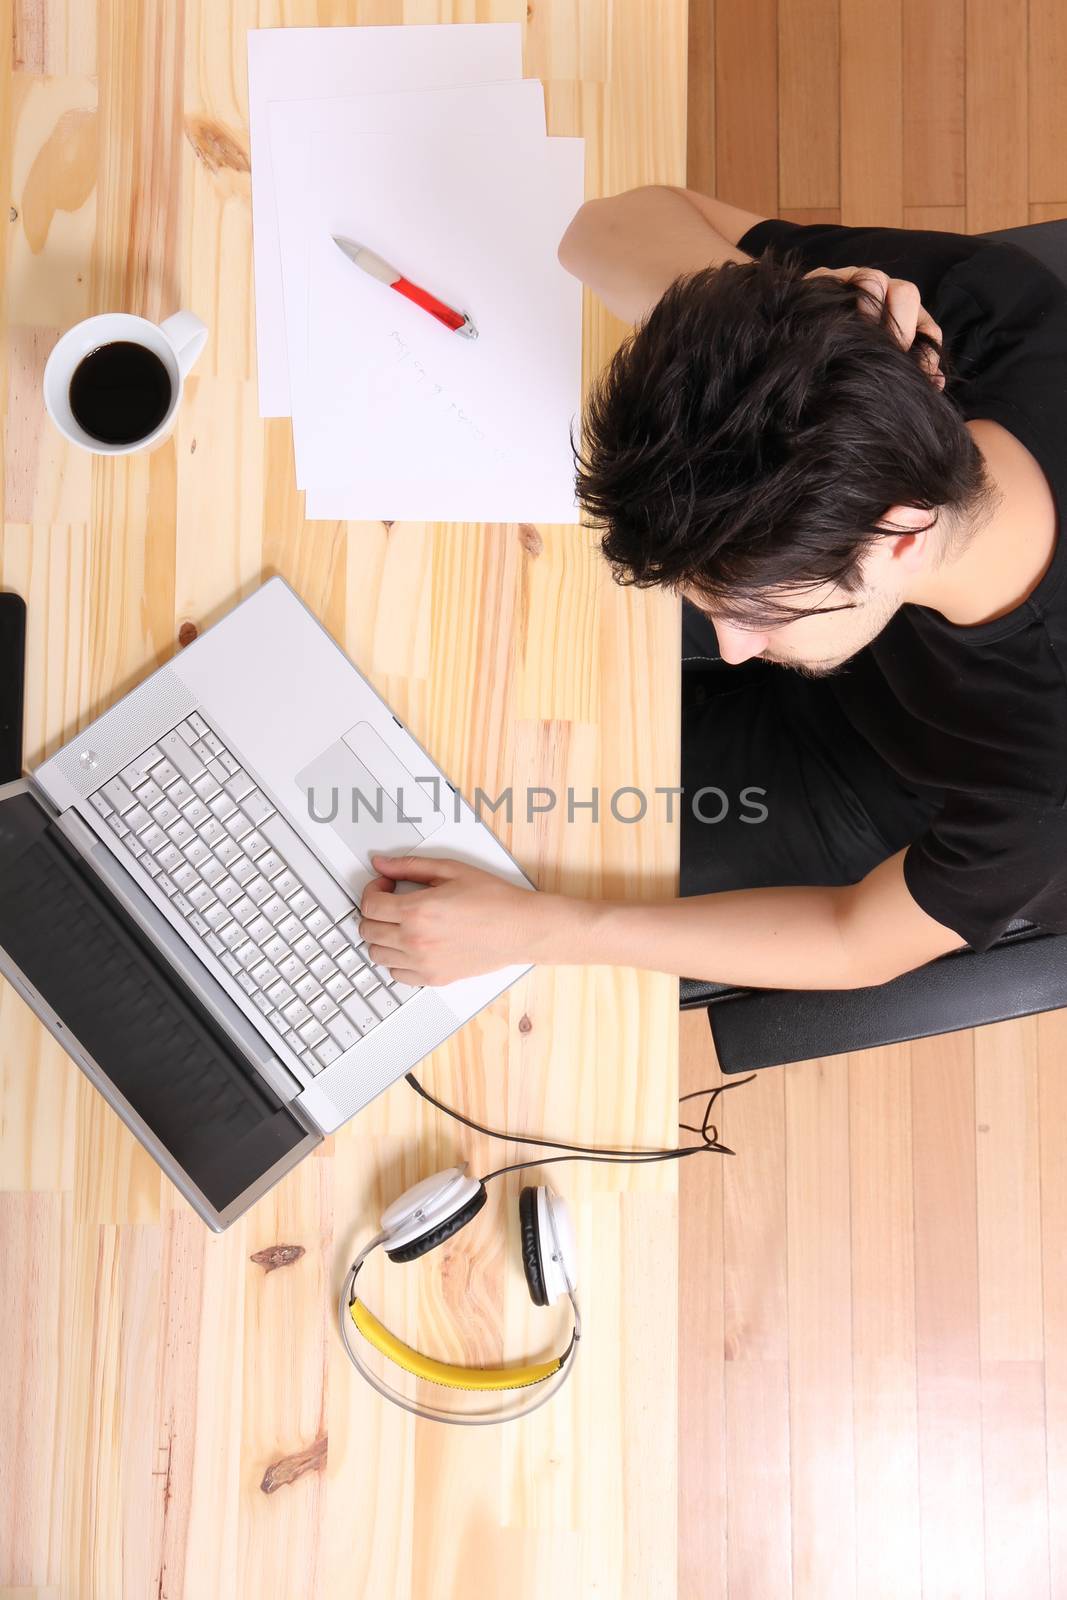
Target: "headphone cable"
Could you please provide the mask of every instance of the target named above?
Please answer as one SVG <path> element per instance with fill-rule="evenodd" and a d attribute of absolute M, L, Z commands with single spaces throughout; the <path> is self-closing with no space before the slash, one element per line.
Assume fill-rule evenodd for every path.
<path fill-rule="evenodd" d="M 701 1126 L 680 1123 L 685 1130 L 700 1133 L 701 1144 L 669 1150 L 606 1152 L 601 1148 L 554 1140 L 538 1136 L 504 1133 L 481 1124 L 439 1100 L 409 1072 L 404 1080 L 424 1099 L 441 1111 L 474 1131 L 496 1139 L 565 1150 L 573 1154 L 510 1164 L 485 1175 L 482 1181 L 522 1168 L 578 1159 L 603 1162 L 643 1164 L 649 1162 L 674 1159 L 705 1152 L 713 1152 L 732 1155 L 736 1152 L 718 1142 L 718 1128 L 712 1124 L 709 1134 L 710 1115 L 715 1100 L 720 1093 L 752 1081 L 755 1074 L 731 1084 L 721 1084 L 713 1089 L 696 1091 L 680 1097 L 679 1103 L 707 1094 L 709 1098 Z"/>

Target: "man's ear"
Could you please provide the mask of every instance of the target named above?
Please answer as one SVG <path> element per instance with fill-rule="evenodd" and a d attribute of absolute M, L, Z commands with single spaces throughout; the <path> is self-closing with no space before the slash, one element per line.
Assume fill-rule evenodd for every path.
<path fill-rule="evenodd" d="M 885 530 L 886 537 L 875 544 L 868 554 L 893 563 L 901 563 L 906 570 L 914 570 L 922 566 L 927 558 L 930 538 L 938 527 L 939 511 L 904 505 L 890 507 L 877 526 Z"/>

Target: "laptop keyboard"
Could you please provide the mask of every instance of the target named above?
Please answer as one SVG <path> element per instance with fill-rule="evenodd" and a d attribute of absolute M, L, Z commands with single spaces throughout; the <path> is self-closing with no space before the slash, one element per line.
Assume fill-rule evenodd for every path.
<path fill-rule="evenodd" d="M 359 914 L 350 900 L 201 714 L 194 713 L 88 798 L 91 807 L 172 904 L 207 955 L 221 963 L 267 1025 L 313 1075 L 331 1064 L 419 990 L 391 980 L 386 970 L 373 964 L 358 931 Z"/>

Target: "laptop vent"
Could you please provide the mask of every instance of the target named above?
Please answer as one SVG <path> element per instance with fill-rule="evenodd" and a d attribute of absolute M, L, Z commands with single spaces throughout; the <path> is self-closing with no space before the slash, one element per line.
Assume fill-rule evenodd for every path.
<path fill-rule="evenodd" d="M 299 1098 L 298 1103 L 317 1121 L 330 1128 L 349 1118 L 439 1045 L 462 1024 L 437 994 L 426 990 L 371 1032 L 356 1051 L 350 1065 L 328 1069 Z"/>
<path fill-rule="evenodd" d="M 199 700 L 174 672 L 165 666 L 135 689 L 112 709 L 87 727 L 49 765 L 63 776 L 77 794 L 84 797 L 96 790 L 197 707 Z"/>

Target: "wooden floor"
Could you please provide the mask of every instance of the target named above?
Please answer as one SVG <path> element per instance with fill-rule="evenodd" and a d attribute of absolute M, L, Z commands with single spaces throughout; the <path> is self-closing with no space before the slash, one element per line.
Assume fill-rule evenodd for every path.
<path fill-rule="evenodd" d="M 0 1391 L 0 1600 L 324 1600 L 669 1599 L 1064 1600 L 1067 1582 L 1066 1018 L 1061 1016 L 767 1074 L 720 1101 L 720 1132 L 738 1156 L 684 1170 L 678 1256 L 674 1174 L 593 1169 L 561 1179 L 578 1215 L 589 1347 L 566 1399 L 519 1429 L 470 1438 L 388 1413 L 343 1365 L 330 1306 L 353 1239 L 385 1199 L 434 1164 L 497 1152 L 454 1135 L 394 1090 L 222 1240 L 211 1240 L 68 1061 L 9 991 L 0 996 L 0 1273 L 5 1335 Z M 304 525 L 292 481 L 289 425 L 257 418 L 251 314 L 244 33 L 249 25 L 523 19 L 528 73 L 545 78 L 551 131 L 587 135 L 590 194 L 684 177 L 685 0 L 82 0 L 0 0 L 11 57 L 0 65 L 0 152 L 11 201 L 4 284 L 5 514 L 0 580 L 30 600 L 27 757 L 35 761 L 174 649 L 181 623 L 204 625 L 272 569 L 286 575 L 461 782 L 673 783 L 677 760 L 674 610 L 608 584 L 592 544 L 567 530 Z M 722 0 L 690 15 L 690 182 L 767 213 L 985 230 L 1067 212 L 1067 11 L 1056 0 Z M 673 984 L 633 973 L 537 973 L 438 1055 L 426 1079 L 480 1116 L 618 1140 L 665 1141 L 674 1121 Z M 40 414 L 39 374 L 57 331 L 94 309 L 170 313 L 182 300 L 214 330 L 171 444 L 130 464 L 94 463 L 61 448 Z M 513 1219 L 500 1207 L 470 1243 L 393 1291 L 401 1330 L 470 1360 L 535 1348 L 544 1327 L 524 1306 Z M 673 831 L 541 826 L 505 838 L 542 884 L 640 894 L 671 884 Z M 718 1082 L 702 1019 L 685 1019 L 685 1085 Z M 619 328 L 587 305 L 586 374 L 609 352 Z M 300 1262 L 268 1275 L 249 1258 L 278 1241 L 305 1245 Z"/>
<path fill-rule="evenodd" d="M 290 423 L 260 421 L 255 383 L 245 46 L 249 26 L 497 20 L 523 25 L 526 73 L 545 81 L 549 132 L 586 136 L 588 193 L 685 179 L 685 0 L 253 0 L 0 0 L 0 166 L 8 179 L 3 264 L 5 513 L 0 582 L 29 601 L 26 760 L 34 764 L 176 649 L 183 624 L 203 628 L 273 571 L 286 577 L 462 789 L 520 797 L 502 838 L 540 886 L 640 898 L 676 889 L 677 833 L 665 812 L 637 828 L 611 817 L 606 798 L 621 785 L 672 786 L 678 771 L 678 603 L 614 586 L 592 535 L 575 528 L 306 523 L 293 479 Z M 585 1336 L 575 1377 L 557 1401 L 508 1429 L 441 1428 L 385 1404 L 347 1365 L 335 1327 L 336 1296 L 357 1243 L 376 1230 L 381 1207 L 419 1177 L 466 1157 L 480 1173 L 522 1151 L 463 1134 L 398 1084 L 347 1126 L 221 1238 L 210 1235 L 73 1065 L 9 989 L 0 994 L 0 1595 L 5 1600 L 541 1600 L 672 1600 L 676 1592 L 676 1174 L 672 1166 L 549 1168 L 575 1215 Z M 677 984 L 667 977 L 601 969 L 534 971 L 432 1056 L 419 1075 L 446 1100 L 495 1125 L 622 1145 L 674 1143 L 677 1123 Z M 172 438 L 152 454 L 102 462 L 65 447 L 42 414 L 40 374 L 58 332 L 92 311 L 121 309 L 160 318 L 186 305 L 212 328 Z M 417 1267 L 374 1267 L 367 1300 L 420 1349 L 467 1362 L 532 1359 L 560 1348 L 565 1317 L 532 1308 L 520 1267 L 515 1174 L 471 1227 Z M 524 816 L 523 791 L 541 784 L 583 800 L 599 785 L 602 814 Z M 600 369 L 622 329 L 590 302 L 585 319 L 585 374 Z M 303 1251 L 269 1273 L 258 1256 L 282 1243 Z"/>
<path fill-rule="evenodd" d="M 680 1596 L 692 1600 L 1060 1600 L 1067 1596 L 1067 1187 L 1067 1012 L 932 1041 L 761 1073 L 756 1083 L 720 1098 L 720 1133 L 737 1157 L 680 1175 Z M 1067 215 L 1067 9 L 1060 0 L 724 0 L 692 0 L 690 8 L 689 184 L 753 210 L 796 218 L 979 231 Z M 704 1017 L 685 1017 L 682 1032 L 682 1087 L 715 1082 Z"/>

